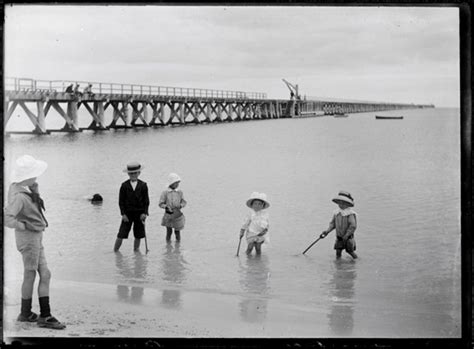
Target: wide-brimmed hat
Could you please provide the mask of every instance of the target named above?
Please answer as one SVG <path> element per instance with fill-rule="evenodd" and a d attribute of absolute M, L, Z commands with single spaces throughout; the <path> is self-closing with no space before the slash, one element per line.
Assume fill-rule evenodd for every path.
<path fill-rule="evenodd" d="M 269 207 L 270 205 L 268 201 L 267 202 L 267 198 L 266 194 L 257 192 L 253 192 L 250 196 L 251 197 L 247 200 L 246 204 L 249 208 L 253 208 L 251 207 L 253 200 L 257 199 L 263 202 L 264 204 L 263 210 Z"/>
<path fill-rule="evenodd" d="M 12 172 L 11 181 L 14 183 L 18 183 L 28 179 L 37 177 L 44 173 L 48 166 L 46 162 L 38 160 L 33 157 L 29 155 L 24 155 L 16 160 L 15 165 Z"/>
<path fill-rule="evenodd" d="M 181 180 L 181 179 L 178 174 L 174 173 L 170 173 L 168 177 L 168 186 L 169 186 L 176 182 L 180 182 Z"/>
<path fill-rule="evenodd" d="M 344 191 L 340 191 L 336 197 L 332 199 L 333 202 L 338 203 L 342 202 L 347 204 L 352 207 L 354 206 L 354 200 L 349 192 Z"/>
<path fill-rule="evenodd" d="M 136 162 L 131 162 L 127 164 L 127 168 L 122 171 L 125 172 L 130 173 L 142 171 L 145 168 L 140 163 Z"/>

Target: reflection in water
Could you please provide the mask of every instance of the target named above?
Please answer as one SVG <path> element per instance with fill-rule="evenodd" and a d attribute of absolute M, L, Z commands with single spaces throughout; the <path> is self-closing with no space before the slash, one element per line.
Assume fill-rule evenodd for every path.
<path fill-rule="evenodd" d="M 329 284 L 332 296 L 331 301 L 332 303 L 330 312 L 328 315 L 329 321 L 329 325 L 334 334 L 341 336 L 348 336 L 352 335 L 354 323 L 353 317 L 354 311 L 354 285 L 356 277 L 356 262 L 352 260 L 347 260 L 339 259 L 334 261 L 335 268 L 333 271 L 333 277 Z"/>
<path fill-rule="evenodd" d="M 119 274 L 126 283 L 131 283 L 142 282 L 146 279 L 147 260 L 141 252 L 135 252 L 133 256 L 133 268 L 130 264 L 130 258 L 125 258 L 121 252 L 115 252 L 115 258 L 116 266 Z M 144 293 L 144 288 L 136 286 L 117 285 L 117 290 L 116 290 L 119 300 L 137 304 L 141 303 Z"/>
<path fill-rule="evenodd" d="M 267 312 L 267 300 L 266 296 L 270 289 L 268 285 L 268 280 L 270 273 L 268 256 L 264 255 L 255 256 L 251 255 L 246 257 L 246 263 L 245 267 L 242 267 L 240 272 L 241 276 L 240 281 L 242 289 L 247 292 L 246 297 L 239 304 L 240 310 L 240 314 L 243 320 L 249 322 L 261 322 L 265 320 Z"/>
<path fill-rule="evenodd" d="M 170 242 L 166 244 L 166 250 L 163 256 L 163 280 L 173 284 L 182 284 L 185 280 L 185 273 L 186 267 L 183 265 L 186 263 L 180 250 L 180 243 L 176 241 L 174 245 Z M 181 291 L 177 289 L 166 289 L 162 291 L 162 296 L 161 303 L 167 307 L 172 308 L 179 308 L 182 306 L 181 295 Z"/>

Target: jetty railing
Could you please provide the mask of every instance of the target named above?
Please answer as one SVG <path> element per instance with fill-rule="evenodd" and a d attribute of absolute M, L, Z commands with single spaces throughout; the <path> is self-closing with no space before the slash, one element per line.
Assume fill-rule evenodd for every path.
<path fill-rule="evenodd" d="M 267 93 L 210 89 L 147 85 L 82 81 L 54 80 L 38 80 L 26 78 L 5 77 L 5 90 L 32 92 L 36 91 L 47 92 L 65 92 L 66 88 L 72 84 L 74 88 L 78 83 L 81 89 L 80 92 L 91 83 L 91 92 L 97 94 L 128 95 L 170 96 L 185 97 L 225 98 L 246 99 L 258 99 L 260 100 L 267 99 Z"/>

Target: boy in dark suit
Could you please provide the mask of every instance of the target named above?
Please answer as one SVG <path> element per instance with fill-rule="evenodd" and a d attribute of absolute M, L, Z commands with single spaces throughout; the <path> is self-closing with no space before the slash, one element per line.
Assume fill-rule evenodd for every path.
<path fill-rule="evenodd" d="M 123 172 L 127 172 L 130 179 L 122 183 L 119 194 L 119 205 L 122 219 L 114 248 L 114 252 L 119 251 L 123 239 L 127 239 L 133 224 L 134 242 L 134 251 L 138 251 L 140 246 L 140 239 L 145 238 L 145 228 L 144 224 L 148 213 L 149 201 L 148 188 L 146 183 L 138 179 L 139 176 L 143 167 L 137 162 L 131 162 Z"/>

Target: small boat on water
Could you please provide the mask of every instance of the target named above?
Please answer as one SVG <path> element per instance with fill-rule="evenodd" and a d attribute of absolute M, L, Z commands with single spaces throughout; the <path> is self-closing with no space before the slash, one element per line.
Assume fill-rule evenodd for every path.
<path fill-rule="evenodd" d="M 334 117 L 336 118 L 341 117 L 348 117 L 348 114 L 347 114 L 340 112 L 336 112 L 338 113 L 334 113 L 333 116 Z"/>
<path fill-rule="evenodd" d="M 397 119 L 399 120 L 405 118 L 402 116 L 380 116 L 376 115 L 375 118 L 378 119 Z"/>

